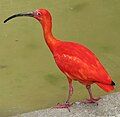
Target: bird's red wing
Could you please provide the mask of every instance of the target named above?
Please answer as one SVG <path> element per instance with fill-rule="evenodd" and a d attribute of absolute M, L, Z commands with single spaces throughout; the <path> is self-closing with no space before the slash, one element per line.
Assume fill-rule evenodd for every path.
<path fill-rule="evenodd" d="M 69 43 L 67 46 L 67 43 L 64 47 L 63 45 L 59 48 L 58 48 L 56 53 L 54 55 L 55 60 L 57 64 L 61 71 L 68 75 L 74 80 L 76 80 L 88 83 L 91 82 L 100 82 L 106 84 L 107 84 L 111 83 L 111 79 L 106 71 L 102 65 L 96 57 L 90 50 L 85 47 L 84 46 L 73 43 Z"/>

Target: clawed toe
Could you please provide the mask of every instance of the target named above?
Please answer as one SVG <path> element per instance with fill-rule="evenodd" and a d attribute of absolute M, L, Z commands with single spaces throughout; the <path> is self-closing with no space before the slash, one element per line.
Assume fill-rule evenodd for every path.
<path fill-rule="evenodd" d="M 68 109 L 68 110 L 70 113 L 70 109 L 69 109 L 73 104 L 74 103 L 69 104 L 71 103 L 66 103 L 62 104 L 58 103 L 57 105 L 52 108 L 55 108 L 60 109 L 64 108 Z"/>
<path fill-rule="evenodd" d="M 98 102 L 97 101 L 101 99 L 100 97 L 98 98 L 92 98 L 81 101 L 83 103 L 96 103 L 98 106 Z"/>
<path fill-rule="evenodd" d="M 96 98 L 92 98 L 86 100 L 91 101 L 95 102 L 101 99 L 100 97 Z"/>

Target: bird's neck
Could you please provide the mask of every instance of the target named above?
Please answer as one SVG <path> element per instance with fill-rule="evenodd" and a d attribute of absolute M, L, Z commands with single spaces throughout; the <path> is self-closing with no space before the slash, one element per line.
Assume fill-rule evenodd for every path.
<path fill-rule="evenodd" d="M 51 51 L 53 52 L 54 48 L 57 44 L 59 41 L 60 40 L 58 40 L 53 36 L 52 31 L 52 21 L 47 21 L 47 20 L 43 22 L 41 22 L 41 23 L 43 30 L 44 37 L 47 44 Z"/>

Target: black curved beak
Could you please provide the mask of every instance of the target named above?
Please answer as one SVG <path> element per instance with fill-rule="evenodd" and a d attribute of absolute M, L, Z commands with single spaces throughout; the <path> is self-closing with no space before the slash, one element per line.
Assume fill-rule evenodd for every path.
<path fill-rule="evenodd" d="M 16 17 L 26 16 L 30 17 L 34 17 L 34 12 L 31 12 L 27 13 L 21 13 L 13 15 L 9 17 L 5 20 L 4 19 L 4 23 L 5 23 L 10 20 Z"/>

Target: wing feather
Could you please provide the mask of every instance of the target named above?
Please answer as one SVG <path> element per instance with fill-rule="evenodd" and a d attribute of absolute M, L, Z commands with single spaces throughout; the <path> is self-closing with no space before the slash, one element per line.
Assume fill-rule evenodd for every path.
<path fill-rule="evenodd" d="M 73 79 L 74 80 L 84 81 L 89 82 L 99 82 L 106 83 L 111 82 L 111 80 L 106 71 L 100 62 L 94 54 L 90 50 L 85 47 L 84 46 L 73 43 L 69 43 L 64 45 L 64 44 L 58 48 L 56 53 L 54 55 L 55 60 L 58 66 L 62 72 L 66 74 L 66 73 L 70 75 Z"/>

